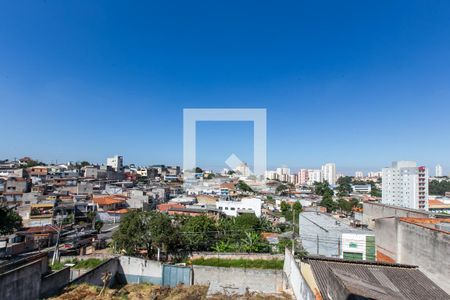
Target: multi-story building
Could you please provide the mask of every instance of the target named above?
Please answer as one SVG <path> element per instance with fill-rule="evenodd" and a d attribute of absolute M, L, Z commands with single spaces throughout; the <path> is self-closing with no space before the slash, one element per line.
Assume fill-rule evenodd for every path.
<path fill-rule="evenodd" d="M 428 210 L 428 172 L 427 168 L 422 166 L 418 167 L 417 166 L 416 162 L 408 161 L 398 161 L 392 163 L 392 167 L 383 168 L 382 183 L 382 203 L 385 204 L 416 209 Z"/>
<path fill-rule="evenodd" d="M 437 166 L 436 164 L 435 171 L 435 176 L 438 177 L 442 177 L 443 175 L 443 170 L 442 166 L 438 164 Z"/>
<path fill-rule="evenodd" d="M 123 157 L 121 156 L 116 155 L 116 156 L 109 158 L 107 158 L 107 166 L 109 166 L 115 170 L 117 172 L 121 172 L 123 168 Z"/>
<path fill-rule="evenodd" d="M 382 172 L 369 172 L 368 175 L 369 178 L 377 178 L 382 177 Z"/>
<path fill-rule="evenodd" d="M 277 168 L 276 171 L 277 173 L 280 177 L 284 175 L 290 175 L 290 168 L 286 167 L 280 167 L 282 168 Z"/>
<path fill-rule="evenodd" d="M 298 173 L 298 181 L 300 185 L 304 185 L 308 183 L 309 179 L 309 174 L 307 169 L 301 169 Z"/>
<path fill-rule="evenodd" d="M 277 173 L 275 172 L 277 171 L 266 171 L 265 174 L 266 179 L 272 180 L 276 180 L 280 178 L 279 177 Z"/>
<path fill-rule="evenodd" d="M 216 208 L 218 209 L 228 216 L 232 216 L 236 217 L 240 214 L 249 213 L 254 213 L 258 218 L 261 217 L 261 209 L 262 203 L 261 199 L 257 198 L 244 198 L 240 201 L 228 201 L 220 200 L 216 202 Z"/>
<path fill-rule="evenodd" d="M 317 169 L 309 169 L 308 172 L 308 185 L 312 185 L 316 182 L 322 182 L 323 180 L 323 175 L 321 170 Z"/>
<path fill-rule="evenodd" d="M 331 185 L 335 185 L 336 183 L 336 167 L 335 163 L 328 163 L 322 166 L 322 170 L 323 180 L 325 180 Z"/>
<path fill-rule="evenodd" d="M 240 163 L 235 169 L 236 173 L 244 177 L 247 177 L 251 175 L 251 172 L 247 164 L 248 163 Z"/>
<path fill-rule="evenodd" d="M 296 174 L 291 174 L 290 176 L 289 174 L 289 178 L 288 182 L 292 184 L 296 185 L 298 181 L 298 178 Z"/>
<path fill-rule="evenodd" d="M 355 178 L 363 178 L 364 176 L 363 172 L 359 171 L 356 171 L 355 174 Z"/>

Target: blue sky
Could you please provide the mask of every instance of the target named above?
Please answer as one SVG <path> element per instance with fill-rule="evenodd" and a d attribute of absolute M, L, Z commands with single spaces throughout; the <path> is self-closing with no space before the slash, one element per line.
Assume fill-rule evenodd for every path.
<path fill-rule="evenodd" d="M 3 1 L 0 5 L 0 104 L 2 131 L 0 159 L 26 155 L 48 161 L 87 160 L 101 163 L 108 155 L 123 154 L 126 163 L 151 164 L 155 163 L 182 164 L 182 108 L 266 108 L 268 116 L 268 165 L 272 167 L 284 164 L 293 168 L 314 167 L 333 160 L 341 171 L 378 169 L 400 159 L 414 160 L 433 168 L 436 163 L 443 164 L 446 173 L 450 172 L 450 1 L 158 1 L 48 1 Z M 229 154 L 236 153 L 243 160 L 252 161 L 252 125 L 246 122 L 213 124 L 208 122 L 198 127 L 198 161 L 206 167 L 221 167 Z"/>

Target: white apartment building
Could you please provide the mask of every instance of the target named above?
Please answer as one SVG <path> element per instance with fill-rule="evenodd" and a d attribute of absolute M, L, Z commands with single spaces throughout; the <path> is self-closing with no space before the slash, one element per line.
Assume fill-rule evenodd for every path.
<path fill-rule="evenodd" d="M 308 185 L 312 185 L 316 182 L 323 182 L 323 175 L 321 170 L 317 169 L 309 169 L 308 172 Z"/>
<path fill-rule="evenodd" d="M 280 177 L 284 175 L 290 175 L 290 168 L 284 167 L 280 167 L 282 168 L 277 168 L 276 171 L 277 173 Z"/>
<path fill-rule="evenodd" d="M 385 204 L 415 209 L 421 209 L 428 210 L 428 172 L 427 168 L 422 166 L 418 167 L 415 161 L 398 161 L 392 163 L 392 167 L 383 168 L 382 173 L 382 203 Z"/>
<path fill-rule="evenodd" d="M 375 178 L 382 177 L 382 172 L 369 172 L 368 175 L 369 178 Z"/>
<path fill-rule="evenodd" d="M 265 173 L 265 177 L 270 180 L 276 180 L 278 179 L 278 175 L 276 171 L 266 171 Z"/>
<path fill-rule="evenodd" d="M 435 177 L 442 177 L 443 175 L 443 170 L 442 166 L 438 164 L 437 166 L 436 164 L 435 171 Z"/>
<path fill-rule="evenodd" d="M 309 177 L 308 170 L 306 169 L 301 169 L 298 173 L 298 183 L 301 185 L 306 185 L 308 183 Z"/>
<path fill-rule="evenodd" d="M 247 164 L 248 163 L 242 163 L 235 168 L 235 172 L 244 177 L 247 177 L 251 175 L 251 172 Z"/>
<path fill-rule="evenodd" d="M 363 172 L 359 171 L 356 171 L 355 174 L 355 178 L 363 178 L 364 176 Z"/>
<path fill-rule="evenodd" d="M 228 201 L 220 200 L 216 202 L 216 208 L 218 209 L 228 216 L 232 216 L 235 217 L 242 213 L 254 213 L 258 218 L 261 217 L 261 209 L 262 203 L 261 199 L 257 198 L 244 198 L 239 201 Z"/>
<path fill-rule="evenodd" d="M 290 183 L 296 185 L 298 181 L 298 178 L 296 174 L 293 174 L 289 175 L 288 183 Z"/>
<path fill-rule="evenodd" d="M 122 171 L 123 167 L 123 157 L 121 156 L 116 155 L 116 156 L 109 158 L 107 158 L 107 166 L 109 166 L 113 168 L 116 172 L 118 172 Z"/>
<path fill-rule="evenodd" d="M 336 183 L 336 167 L 335 163 L 328 163 L 322 166 L 322 170 L 323 180 L 325 180 L 331 185 L 335 185 Z"/>

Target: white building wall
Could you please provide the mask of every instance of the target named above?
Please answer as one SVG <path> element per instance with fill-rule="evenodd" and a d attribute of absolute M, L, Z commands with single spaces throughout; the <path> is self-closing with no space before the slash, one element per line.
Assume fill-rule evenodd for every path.
<path fill-rule="evenodd" d="M 426 168 L 417 166 L 416 162 L 408 161 L 397 161 L 399 162 L 394 162 L 390 168 L 383 168 L 382 173 L 382 203 L 385 204 L 416 209 L 428 209 L 428 172 Z"/>
<path fill-rule="evenodd" d="M 336 165 L 333 163 L 328 163 L 322 166 L 323 180 L 327 180 L 330 185 L 335 185 L 336 183 Z"/>
<path fill-rule="evenodd" d="M 257 198 L 244 198 L 240 201 L 216 201 L 216 208 L 219 209 L 228 216 L 236 217 L 238 215 L 238 211 L 253 211 L 258 218 L 261 217 L 261 209 L 262 203 L 261 199 Z"/>

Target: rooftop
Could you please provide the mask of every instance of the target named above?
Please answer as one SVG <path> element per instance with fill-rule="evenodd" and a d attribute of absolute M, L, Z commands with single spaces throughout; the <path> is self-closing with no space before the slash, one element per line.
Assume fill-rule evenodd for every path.
<path fill-rule="evenodd" d="M 416 225 L 433 230 L 439 231 L 445 233 L 450 234 L 450 218 L 418 218 L 406 217 L 402 217 L 401 216 L 400 221 Z"/>
<path fill-rule="evenodd" d="M 339 257 L 339 242 L 343 233 L 364 234 L 374 234 L 370 230 L 352 227 L 344 223 L 340 220 L 334 218 L 330 215 L 313 211 L 308 212 L 302 212 L 300 215 L 300 236 L 303 246 L 308 253 L 323 255 L 327 257 Z M 317 241 L 319 241 L 319 247 L 317 247 Z"/>
<path fill-rule="evenodd" d="M 382 263 L 353 261 L 338 259 L 331 259 L 315 257 L 307 257 L 306 260 L 311 267 L 316 282 L 322 295 L 323 299 L 393 299 L 449 299 L 449 295 L 421 272 L 416 266 Z"/>

